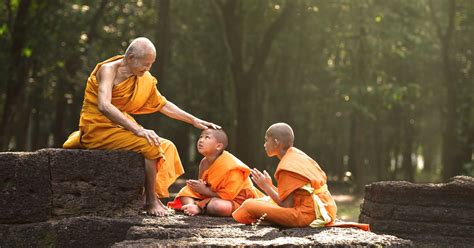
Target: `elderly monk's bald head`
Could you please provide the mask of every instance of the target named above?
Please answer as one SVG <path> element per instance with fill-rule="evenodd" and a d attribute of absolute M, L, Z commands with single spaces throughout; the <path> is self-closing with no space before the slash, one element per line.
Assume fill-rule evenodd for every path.
<path fill-rule="evenodd" d="M 132 53 L 135 57 L 139 58 L 143 58 L 147 55 L 151 55 L 156 56 L 156 49 L 154 45 L 148 38 L 144 37 L 140 37 L 133 40 L 128 47 L 125 53 L 125 57 L 128 58 Z"/>
<path fill-rule="evenodd" d="M 288 124 L 284 123 L 280 122 L 282 123 L 276 123 L 272 125 L 267 129 L 266 134 L 269 137 L 275 139 L 280 143 L 282 144 L 285 149 L 287 149 L 293 146 L 294 140 L 294 133 L 292 129 Z"/>

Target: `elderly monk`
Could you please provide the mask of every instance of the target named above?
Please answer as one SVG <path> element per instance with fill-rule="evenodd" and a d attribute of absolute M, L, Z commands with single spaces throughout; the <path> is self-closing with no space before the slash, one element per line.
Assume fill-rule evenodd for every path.
<path fill-rule="evenodd" d="M 232 212 L 246 199 L 263 196 L 253 185 L 249 177 L 250 173 L 250 168 L 226 150 L 228 139 L 226 133 L 221 129 L 208 129 L 202 131 L 197 143 L 197 149 L 204 157 L 201 161 L 199 167 L 199 180 L 188 180 L 186 186 L 182 188 L 173 202 L 168 203 L 168 206 L 181 211 L 188 215 L 192 216 L 200 214 L 204 214 L 218 216 L 231 216 Z"/>
<path fill-rule="evenodd" d="M 364 224 L 344 222 L 345 223 L 335 223 L 337 208 L 335 203 L 328 189 L 326 182 L 326 174 L 314 160 L 297 148 L 293 147 L 294 135 L 293 131 L 290 126 L 284 123 L 276 123 L 269 127 L 265 135 L 265 142 L 264 146 L 267 154 L 270 157 L 277 156 L 280 160 L 275 175 L 278 187 L 274 186 L 271 178 L 266 171 L 261 172 L 254 168 L 251 173 L 252 179 L 269 197 L 258 199 L 248 199 L 232 214 L 235 220 L 241 223 L 248 224 L 255 222 L 263 216 L 264 220 L 281 226 L 290 227 L 300 227 L 309 226 L 313 227 L 332 226 L 354 226 L 368 231 L 368 225 Z"/>
<path fill-rule="evenodd" d="M 70 135 L 62 147 L 69 148 L 104 149 L 109 150 L 131 150 L 142 154 L 145 159 L 145 211 L 151 215 L 164 216 L 167 210 L 158 197 L 168 197 L 168 188 L 184 171 L 175 147 L 170 141 L 160 138 L 153 130 L 147 129 L 138 124 L 130 114 L 144 114 L 160 112 L 169 117 L 189 123 L 199 129 L 215 128 L 219 129 L 220 127 L 212 123 L 204 121 L 184 111 L 161 95 L 157 89 L 157 80 L 148 72 L 156 59 L 156 50 L 152 42 L 148 38 L 141 37 L 132 41 L 124 55 L 115 56 L 98 64 L 92 72 L 87 82 L 82 110 L 80 115 L 79 130 Z"/>

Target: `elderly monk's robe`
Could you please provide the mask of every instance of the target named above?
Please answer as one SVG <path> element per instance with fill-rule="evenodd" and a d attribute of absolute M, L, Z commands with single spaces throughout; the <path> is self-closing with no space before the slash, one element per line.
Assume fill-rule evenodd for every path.
<path fill-rule="evenodd" d="M 73 132 L 68 139 L 63 145 L 64 148 L 78 149 L 82 148 L 93 149 L 116 150 L 130 150 L 141 154 L 148 159 L 157 159 L 157 176 L 155 190 L 158 197 L 168 197 L 168 188 L 184 171 L 176 148 L 171 141 L 160 138 L 160 146 L 153 146 L 149 144 L 146 138 L 137 136 L 130 131 L 113 122 L 104 115 L 98 109 L 98 83 L 96 75 L 101 65 L 124 58 L 120 55 L 111 58 L 98 64 L 93 71 L 87 81 L 82 109 L 80 114 L 79 131 Z M 111 103 L 116 107 L 131 121 L 136 122 L 130 114 L 145 114 L 157 112 L 166 104 L 166 98 L 160 94 L 156 86 L 158 81 L 147 71 L 143 76 L 139 77 L 135 76 L 130 77 L 114 86 L 112 90 L 112 98 Z"/>
<path fill-rule="evenodd" d="M 327 187 L 326 182 L 327 178 L 325 173 L 316 162 L 303 152 L 294 147 L 290 147 L 279 163 L 274 176 L 277 181 L 279 198 L 283 201 L 292 193 L 294 193 L 294 206 L 291 208 L 286 208 L 279 206 L 267 197 L 259 199 L 250 199 L 244 202 L 233 214 L 234 219 L 241 223 L 247 224 L 254 223 L 265 214 L 264 220 L 279 225 L 289 227 L 300 227 L 309 226 L 313 227 L 332 226 L 354 226 L 368 231 L 368 225 L 363 224 L 346 222 L 339 224 L 335 223 L 337 208 L 335 203 Z"/>
<path fill-rule="evenodd" d="M 243 203 L 246 199 L 260 197 L 264 195 L 254 187 L 249 177 L 250 172 L 250 168 L 230 153 L 225 150 L 206 170 L 201 172 L 200 178 L 207 183 L 207 184 L 213 192 L 217 193 L 220 199 L 231 201 L 233 205 L 233 211 Z M 168 203 L 168 206 L 178 210 L 181 209 L 182 204 L 181 203 L 180 197 L 191 197 L 197 199 L 196 204 L 203 209 L 211 199 L 213 197 L 205 196 L 193 191 L 188 186 L 184 186 L 179 192 L 173 202 Z"/>

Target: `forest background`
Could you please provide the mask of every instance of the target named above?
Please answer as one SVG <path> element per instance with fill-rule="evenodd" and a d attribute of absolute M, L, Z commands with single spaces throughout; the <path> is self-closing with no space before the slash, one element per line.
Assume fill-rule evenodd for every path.
<path fill-rule="evenodd" d="M 286 122 L 292 126 L 296 136 L 295 145 L 317 160 L 327 173 L 330 181 L 347 184 L 357 191 L 367 183 L 383 180 L 405 180 L 415 182 L 443 182 L 455 175 L 473 175 L 474 115 L 472 108 L 474 101 L 473 63 L 474 59 L 474 2 L 470 0 L 336 0 L 332 1 L 314 0 L 134 0 L 122 1 L 100 0 L 5 0 L 0 7 L 0 70 L 0 151 L 30 151 L 48 147 L 60 147 L 70 133 L 77 129 L 86 80 L 97 63 L 115 55 L 122 54 L 132 39 L 141 36 L 149 37 L 157 46 L 157 60 L 150 72 L 158 79 L 159 91 L 177 105 L 201 118 L 222 125 L 230 137 L 230 151 L 251 167 L 274 171 L 277 160 L 266 158 L 263 146 L 264 130 L 274 122 Z M 177 146 L 189 177 L 195 177 L 200 156 L 194 147 L 200 131 L 187 124 L 156 114 L 136 117 L 144 127 L 156 130 L 159 135 L 173 141 Z"/>

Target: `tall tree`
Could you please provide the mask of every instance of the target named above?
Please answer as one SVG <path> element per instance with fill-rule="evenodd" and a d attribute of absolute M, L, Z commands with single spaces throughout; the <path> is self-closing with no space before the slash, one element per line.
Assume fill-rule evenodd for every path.
<path fill-rule="evenodd" d="M 442 161 L 443 163 L 443 178 L 447 179 L 451 177 L 462 173 L 462 159 L 460 156 L 460 152 L 461 148 L 457 133 L 458 113 L 458 86 L 457 79 L 452 67 L 452 61 L 451 57 L 452 51 L 452 46 L 455 29 L 456 0 L 448 0 L 447 17 L 447 21 L 441 21 L 441 17 L 439 17 L 439 11 L 435 10 L 434 2 L 430 0 L 429 3 L 430 12 L 437 36 L 439 40 L 441 48 L 440 52 L 441 58 L 441 71 L 443 72 L 444 80 L 444 86 L 446 90 L 446 94 L 445 105 L 442 112 L 444 116 L 445 123 L 443 131 Z M 447 23 L 446 27 L 442 27 L 441 23 Z"/>
<path fill-rule="evenodd" d="M 261 122 L 262 111 L 260 102 L 256 101 L 261 93 L 261 85 L 259 82 L 259 77 L 264 68 L 265 63 L 270 53 L 270 49 L 273 42 L 282 29 L 289 17 L 295 7 L 294 1 L 288 1 L 281 12 L 263 33 L 260 42 L 258 42 L 257 47 L 246 47 L 246 51 L 249 51 L 249 55 L 244 54 L 245 34 L 245 21 L 246 15 L 242 1 L 236 0 L 228 0 L 224 1 L 214 0 L 213 5 L 217 14 L 220 27 L 222 28 L 223 38 L 225 44 L 227 48 L 229 66 L 231 70 L 232 80 L 235 89 L 236 109 L 236 148 L 238 156 L 244 161 L 250 164 L 255 164 L 259 160 L 256 152 L 260 146 L 261 137 L 255 134 L 260 134 L 262 129 Z M 251 61 L 248 65 L 245 61 Z M 275 9 L 280 9 L 279 5 Z"/>

